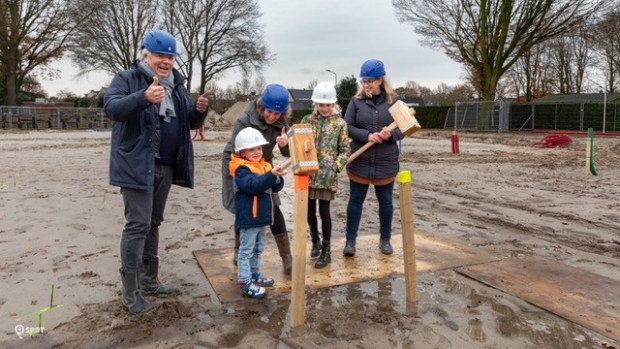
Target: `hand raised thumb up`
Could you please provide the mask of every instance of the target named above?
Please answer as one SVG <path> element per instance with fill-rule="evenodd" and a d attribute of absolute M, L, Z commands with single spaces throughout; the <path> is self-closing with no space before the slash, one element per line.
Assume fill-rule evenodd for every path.
<path fill-rule="evenodd" d="M 154 76 L 153 79 L 153 81 L 151 85 L 153 86 L 157 86 L 159 85 L 159 81 L 157 76 Z"/>

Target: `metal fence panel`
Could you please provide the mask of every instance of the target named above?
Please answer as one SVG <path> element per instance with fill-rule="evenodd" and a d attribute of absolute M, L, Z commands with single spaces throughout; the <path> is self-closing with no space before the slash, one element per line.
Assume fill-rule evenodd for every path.
<path fill-rule="evenodd" d="M 450 110 L 447 116 L 443 127 L 458 129 L 483 130 L 491 130 L 501 132 L 508 131 L 510 126 L 510 102 L 499 100 L 500 101 L 472 102 L 456 102 L 454 111 Z"/>
<path fill-rule="evenodd" d="M 68 108 L 64 107 L 60 108 L 52 107 L 14 107 L 0 106 L 0 127 L 4 129 L 106 129 L 111 128 L 112 121 L 104 115 L 103 108 Z"/>

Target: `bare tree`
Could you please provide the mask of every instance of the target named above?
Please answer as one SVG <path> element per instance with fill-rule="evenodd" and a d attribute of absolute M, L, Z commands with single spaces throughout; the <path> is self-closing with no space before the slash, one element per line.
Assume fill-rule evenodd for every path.
<path fill-rule="evenodd" d="M 620 37 L 618 34 L 620 31 L 620 22 L 618 19 L 620 15 L 620 11 L 614 9 L 604 15 L 602 19 L 593 27 L 593 35 L 595 42 L 595 51 L 598 58 L 598 65 L 605 77 L 604 90 L 610 92 L 616 92 L 620 83 Z"/>
<path fill-rule="evenodd" d="M 533 46 L 530 50 L 525 52 L 509 70 L 505 77 L 508 81 L 509 89 L 517 97 L 523 96 L 524 101 L 529 101 L 548 94 L 552 92 L 553 88 L 552 84 L 555 78 L 551 64 L 549 62 L 549 42 L 544 42 Z"/>
<path fill-rule="evenodd" d="M 84 75 L 94 71 L 104 71 L 114 75 L 119 71 L 128 69 L 138 57 L 145 34 L 157 23 L 157 16 L 158 0 L 120 0 L 114 1 L 80 0 L 74 8 L 74 15 L 78 16 L 84 8 L 92 9 L 93 13 L 88 18 L 79 28 L 71 39 L 70 51 L 72 60 L 77 64 L 80 70 L 77 75 Z"/>
<path fill-rule="evenodd" d="M 237 94 L 240 94 L 238 90 L 231 85 L 228 85 L 224 91 L 223 92 L 222 98 L 225 99 L 231 100 L 235 100 Z"/>
<path fill-rule="evenodd" d="M 204 17 L 200 20 L 204 25 L 201 29 L 197 44 L 197 57 L 200 67 L 200 90 L 204 90 L 208 81 L 231 69 L 240 69 L 245 76 L 253 71 L 259 71 L 266 65 L 271 63 L 274 59 L 269 53 L 263 37 L 263 27 L 258 21 L 261 15 L 257 0 L 199 0 L 205 8 Z"/>
<path fill-rule="evenodd" d="M 592 51 L 593 41 L 591 35 L 584 30 L 574 34 L 569 34 L 549 40 L 548 50 L 550 58 L 549 62 L 553 69 L 557 79 L 554 79 L 557 91 L 562 94 L 575 93 L 582 93 L 586 88 L 584 80 L 589 67 L 594 65 L 593 49 Z"/>
<path fill-rule="evenodd" d="M 519 58 L 536 44 L 572 31 L 585 24 L 586 20 L 606 6 L 611 6 L 618 1 L 600 0 L 517 0 L 513 1 L 499 0 L 392 0 L 399 20 L 412 25 L 415 31 L 424 38 L 422 42 L 426 45 L 444 50 L 449 57 L 463 64 L 469 73 L 471 82 L 479 92 L 483 100 L 495 100 L 497 86 L 502 76 Z M 481 120 L 481 124 L 487 120 Z"/>
<path fill-rule="evenodd" d="M 307 87 L 308 90 L 313 90 L 316 85 L 318 85 L 318 80 L 316 79 L 311 80 L 308 84 Z"/>
<path fill-rule="evenodd" d="M 257 95 L 262 93 L 265 88 L 267 84 L 267 82 L 264 76 L 262 75 L 258 75 L 254 80 L 254 91 L 255 91 Z"/>
<path fill-rule="evenodd" d="M 241 81 L 236 84 L 236 90 L 237 90 L 239 94 L 249 95 L 252 89 L 252 86 L 251 77 L 252 76 L 244 75 L 241 80 Z"/>
<path fill-rule="evenodd" d="M 71 22 L 68 9 L 73 1 L 23 0 L 1 0 L 0 5 L 0 96 L 4 96 L 4 102 L 8 105 L 16 105 L 18 95 L 22 89 L 23 84 L 30 78 L 36 69 L 49 65 L 52 61 L 61 57 L 65 48 L 67 39 L 75 30 L 76 24 Z M 79 23 L 91 10 L 87 8 L 81 13 L 76 22 Z"/>
<path fill-rule="evenodd" d="M 169 32 L 179 39 L 181 45 L 177 49 L 178 53 L 176 61 L 179 69 L 187 78 L 186 85 L 188 90 L 192 90 L 193 77 L 195 68 L 195 64 L 198 57 L 199 43 L 205 31 L 206 22 L 204 20 L 206 13 L 206 7 L 204 1 L 186 0 L 163 0 L 167 15 L 164 21 L 164 28 Z M 207 83 L 215 80 L 209 79 Z M 198 93 L 204 92 L 198 89 Z M 203 88 L 210 89 L 204 85 Z"/>

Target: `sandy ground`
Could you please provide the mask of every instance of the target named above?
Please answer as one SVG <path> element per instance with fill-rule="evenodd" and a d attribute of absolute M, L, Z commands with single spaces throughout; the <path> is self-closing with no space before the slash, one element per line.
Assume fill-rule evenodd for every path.
<path fill-rule="evenodd" d="M 231 247 L 233 217 L 220 205 L 220 155 L 230 131 L 208 132 L 209 142 L 196 142 L 196 189 L 173 188 L 160 236 L 161 280 L 181 286 L 181 295 L 167 298 L 149 297 L 157 309 L 141 316 L 131 316 L 120 306 L 119 239 L 124 222 L 122 204 L 118 189 L 108 185 L 109 132 L 82 131 L 68 132 L 1 132 L 0 141 L 0 348 L 501 348 L 620 348 L 615 341 L 449 269 L 419 274 L 420 301 L 416 304 L 405 303 L 403 275 L 306 292 L 306 326 L 290 328 L 290 294 L 273 295 L 263 300 L 244 299 L 237 302 L 221 304 L 191 252 L 208 247 Z M 501 258 L 537 255 L 620 281 L 620 141 L 612 136 L 595 138 L 595 159 L 598 177 L 584 175 L 585 136 L 572 136 L 574 142 L 566 148 L 536 149 L 529 146 L 545 135 L 530 133 L 460 133 L 460 155 L 450 153 L 450 131 L 426 129 L 403 141 L 402 168 L 412 170 L 415 228 L 451 239 Z M 332 206 L 334 239 L 343 237 L 348 186 L 345 175 L 341 175 L 341 191 Z M 55 285 L 54 309 L 42 315 L 45 336 L 18 338 L 15 326 L 36 327 L 38 311 L 49 305 L 51 285 Z M 377 234 L 375 195 L 369 195 L 361 234 Z M 283 209 L 292 230 L 293 194 L 290 186 L 285 189 Z M 333 258 L 341 258 L 341 246 L 334 246 Z M 397 214 L 393 226 L 398 229 Z"/>

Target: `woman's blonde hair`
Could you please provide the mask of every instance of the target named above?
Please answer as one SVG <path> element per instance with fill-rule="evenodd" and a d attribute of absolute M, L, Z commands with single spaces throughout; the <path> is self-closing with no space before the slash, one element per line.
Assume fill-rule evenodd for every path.
<path fill-rule="evenodd" d="M 256 108 L 259 119 L 264 122 L 265 121 L 264 114 L 266 109 L 265 108 L 262 104 L 261 98 L 257 98 L 259 99 L 256 99 Z M 292 112 L 290 104 L 289 105 L 285 113 L 282 113 L 280 117 L 276 122 L 280 123 L 284 123 L 285 121 L 289 119 Z"/>
<path fill-rule="evenodd" d="M 388 104 L 392 104 L 394 100 L 392 99 L 397 95 L 387 81 L 385 75 L 380 78 L 382 80 L 380 88 L 386 92 L 386 101 Z M 363 98 L 362 97 L 365 93 L 363 87 L 363 82 L 362 84 L 358 90 L 355 95 L 355 98 L 359 99 Z"/>

